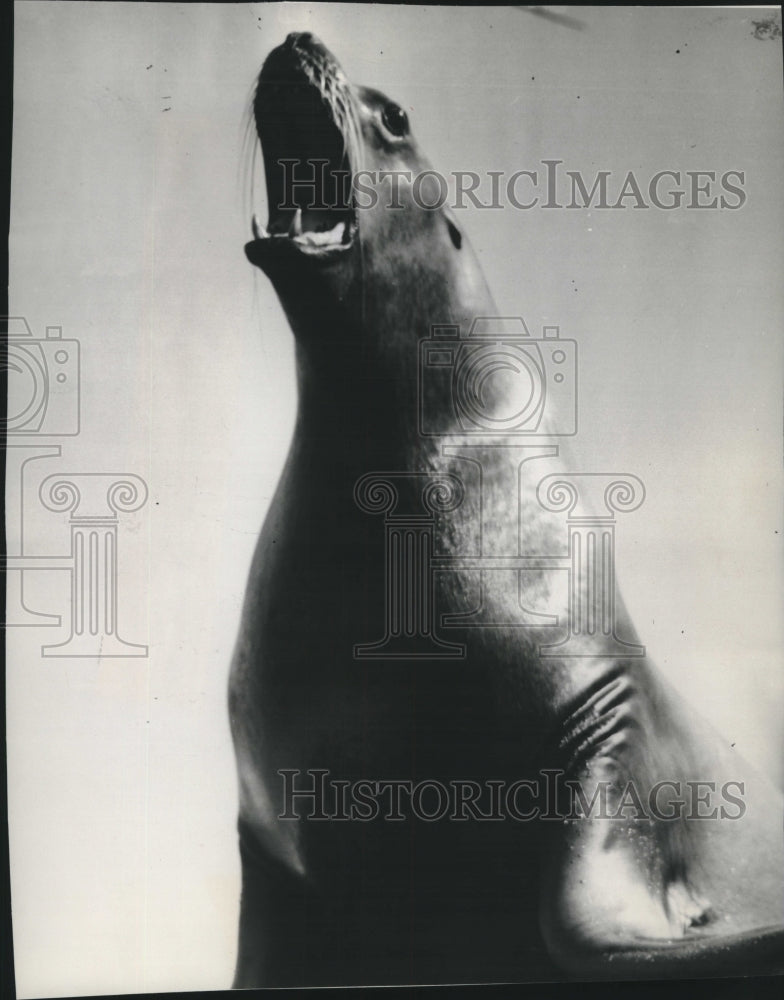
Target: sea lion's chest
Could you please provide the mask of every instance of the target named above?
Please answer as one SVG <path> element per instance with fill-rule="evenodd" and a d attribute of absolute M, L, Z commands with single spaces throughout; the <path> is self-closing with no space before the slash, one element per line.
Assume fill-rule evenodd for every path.
<path fill-rule="evenodd" d="M 390 581 L 390 524 L 383 513 L 370 513 L 356 502 L 354 471 L 326 482 L 315 470 L 287 469 L 266 519 L 253 562 L 233 674 L 233 701 L 264 735 L 266 769 L 273 757 L 277 766 L 339 767 L 356 773 L 400 767 L 401 772 L 475 769 L 501 741 L 505 724 L 488 674 L 498 670 L 484 645 L 462 657 L 442 660 L 401 656 L 372 658 L 361 651 L 384 637 L 390 626 Z M 434 590 L 435 614 L 464 609 L 449 579 L 444 579 Z M 439 547 L 438 524 L 419 521 L 411 530 L 412 539 L 428 534 L 429 544 Z"/>

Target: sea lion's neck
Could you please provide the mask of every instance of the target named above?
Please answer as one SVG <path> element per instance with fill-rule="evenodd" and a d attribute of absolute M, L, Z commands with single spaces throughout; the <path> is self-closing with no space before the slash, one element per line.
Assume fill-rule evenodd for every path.
<path fill-rule="evenodd" d="M 344 475 L 360 474 L 377 469 L 408 469 L 416 467 L 424 442 L 418 434 L 416 376 L 394 379 L 382 376 L 372 359 L 358 357 L 344 363 L 308 352 L 305 358 L 298 349 L 298 405 L 294 441 L 301 459 L 317 466 L 338 464 Z M 327 378 L 324 368 L 328 363 L 332 367 Z"/>
<path fill-rule="evenodd" d="M 459 255 L 451 248 L 436 277 L 425 283 L 415 259 L 395 263 L 400 275 L 390 271 L 388 261 L 379 273 L 367 273 L 376 263 L 371 252 L 366 253 L 364 281 L 349 284 L 347 301 L 322 303 L 317 323 L 310 314 L 305 321 L 289 306 L 288 311 L 297 342 L 298 431 L 306 442 L 330 443 L 324 458 L 340 455 L 343 463 L 364 471 L 379 468 L 415 469 L 428 467 L 439 442 L 422 422 L 436 423 L 439 437 L 464 434 L 456 412 L 448 371 L 434 381 L 424 345 L 434 343 L 435 331 L 451 330 L 453 338 L 466 336 L 477 318 L 499 315 L 471 248 L 465 243 Z"/>

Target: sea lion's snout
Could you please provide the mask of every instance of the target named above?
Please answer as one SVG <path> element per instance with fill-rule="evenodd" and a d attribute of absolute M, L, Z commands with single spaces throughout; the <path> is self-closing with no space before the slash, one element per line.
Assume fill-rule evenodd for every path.
<path fill-rule="evenodd" d="M 335 57 L 319 38 L 309 32 L 292 32 L 286 38 L 283 43 L 271 51 L 264 62 L 259 79 L 294 80 L 303 73 L 308 65 L 314 68 L 320 64 L 321 67 L 335 73 L 343 73 Z"/>
<path fill-rule="evenodd" d="M 253 219 L 254 240 L 245 247 L 251 262 L 263 268 L 272 254 L 301 255 L 323 260 L 333 259 L 351 249 L 358 223 L 352 193 L 352 173 L 357 146 L 358 126 L 351 88 L 337 60 L 318 38 L 307 32 L 289 34 L 284 42 L 269 54 L 260 72 L 252 109 L 264 159 L 269 215 L 266 228 Z"/>
<path fill-rule="evenodd" d="M 324 57 L 328 57 L 332 58 L 330 52 L 318 37 L 309 32 L 291 32 L 280 47 L 282 49 L 293 49 L 305 52 L 310 51 L 319 53 Z"/>

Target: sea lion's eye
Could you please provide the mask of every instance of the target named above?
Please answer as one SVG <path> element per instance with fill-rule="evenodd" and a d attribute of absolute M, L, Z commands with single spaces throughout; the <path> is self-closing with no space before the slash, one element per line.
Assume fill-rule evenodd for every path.
<path fill-rule="evenodd" d="M 409 126 L 408 117 L 405 111 L 395 103 L 390 103 L 385 106 L 382 116 L 382 121 L 389 132 L 396 136 L 401 137 L 408 133 Z"/>

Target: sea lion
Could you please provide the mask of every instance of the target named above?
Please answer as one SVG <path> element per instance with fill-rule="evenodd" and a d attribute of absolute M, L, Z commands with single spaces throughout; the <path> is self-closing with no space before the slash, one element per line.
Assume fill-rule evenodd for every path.
<path fill-rule="evenodd" d="M 245 254 L 271 279 L 296 337 L 299 405 L 290 452 L 253 559 L 230 681 L 229 707 L 239 775 L 242 896 L 235 987 L 509 981 L 768 973 L 782 967 L 784 862 L 781 795 L 678 698 L 649 662 L 619 597 L 608 628 L 594 591 L 564 586 L 564 498 L 571 487 L 557 440 L 571 403 L 556 392 L 534 435 L 513 439 L 488 433 L 514 423 L 520 379 L 460 383 L 488 420 L 472 428 L 456 405 L 457 370 L 474 348 L 465 333 L 498 313 L 477 260 L 448 208 L 425 209 L 410 180 L 428 170 L 402 109 L 379 92 L 350 84 L 332 54 L 311 34 L 292 34 L 267 57 L 259 76 L 253 108 L 264 157 L 270 216 L 266 230 L 256 224 Z M 398 181 L 396 209 L 383 198 L 363 209 L 350 183 L 362 171 L 410 171 Z M 326 173 L 291 189 L 292 162 L 326 161 Z M 442 378 L 420 353 L 440 329 Z M 565 645 L 564 626 L 580 606 L 587 616 Z M 524 539 L 530 562 L 503 561 Z M 456 796 L 443 813 L 439 799 L 444 788 Z M 597 652 L 597 633 L 611 643 Z M 584 553 L 597 553 L 598 533 Z"/>

